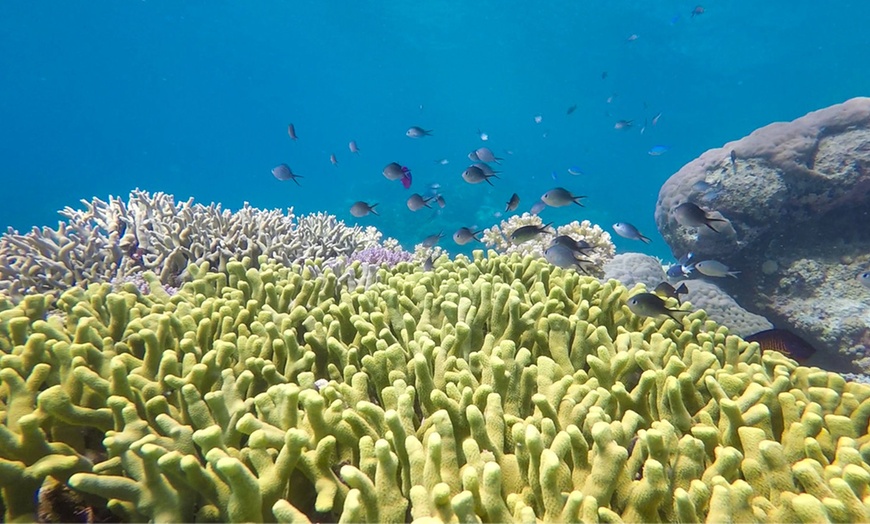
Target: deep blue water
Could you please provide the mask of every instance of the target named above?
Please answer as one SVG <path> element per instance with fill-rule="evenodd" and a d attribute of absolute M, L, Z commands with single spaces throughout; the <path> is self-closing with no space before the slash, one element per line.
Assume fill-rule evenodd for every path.
<path fill-rule="evenodd" d="M 543 218 L 560 222 L 587 218 L 608 228 L 614 221 L 629 221 L 655 240 L 650 246 L 618 238 L 616 246 L 666 257 L 670 252 L 654 229 L 653 209 L 660 184 L 681 166 L 709 148 L 740 137 L 769 122 L 796 118 L 810 111 L 868 93 L 870 2 L 710 0 L 703 15 L 690 17 L 695 1 L 585 1 L 547 2 L 490 1 L 270 2 L 89 0 L 85 2 L 6 0 L 0 4 L 0 172 L 3 186 L 0 224 L 22 230 L 57 223 L 56 210 L 93 196 L 124 195 L 136 187 L 236 209 L 245 201 L 262 208 L 294 206 L 297 213 L 325 210 L 354 223 L 347 210 L 354 200 L 378 202 L 381 215 L 358 220 L 400 239 L 408 249 L 429 233 L 467 225 L 490 226 L 512 192 L 521 194 L 521 211 L 556 184 L 588 196 L 587 207 L 544 211 Z M 392 160 L 412 168 L 415 191 L 439 182 L 448 205 L 441 216 L 410 212 L 404 204 L 409 192 L 380 174 Z M 485 144 L 505 159 L 495 186 L 466 184 L 460 177 L 469 151 Z M 274 179 L 269 169 L 284 161 L 305 178 L 301 187 Z M 404 136 L 412 124 L 434 130 L 434 136 L 416 140 Z M 635 120 L 630 130 L 614 130 L 617 119 Z M 646 154 L 655 144 L 671 147 L 660 157 Z M 294 122 L 300 139 L 292 143 L 285 129 Z M 350 155 L 348 141 L 357 140 L 362 154 Z M 568 175 L 568 166 L 582 167 L 584 175 Z M 477 135 L 478 128 L 491 136 L 484 144 Z M 656 127 L 649 120 L 662 113 Z"/>

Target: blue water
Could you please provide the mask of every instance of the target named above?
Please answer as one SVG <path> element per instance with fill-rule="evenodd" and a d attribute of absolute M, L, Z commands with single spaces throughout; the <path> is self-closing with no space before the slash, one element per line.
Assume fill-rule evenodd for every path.
<path fill-rule="evenodd" d="M 541 217 L 558 223 L 587 218 L 608 228 L 615 221 L 629 221 L 654 240 L 650 246 L 617 237 L 617 247 L 668 257 L 670 252 L 654 229 L 653 212 L 659 187 L 672 173 L 707 149 L 741 137 L 772 121 L 790 120 L 816 109 L 868 93 L 870 2 L 835 2 L 836 8 L 809 1 L 706 1 L 704 15 L 690 17 L 695 1 L 640 2 L 394 1 L 195 2 L 106 0 L 33 2 L 8 0 L 0 3 L 0 171 L 3 186 L 0 225 L 26 230 L 35 225 L 57 225 L 57 209 L 94 196 L 125 195 L 135 187 L 237 208 L 245 201 L 262 208 L 293 206 L 298 213 L 324 210 L 355 223 L 347 210 L 356 199 L 379 203 L 380 216 L 360 219 L 411 246 L 430 233 L 466 226 L 489 227 L 513 191 L 520 194 L 524 211 L 545 191 L 557 185 L 587 196 L 587 206 L 545 210 Z M 412 168 L 415 190 L 424 192 L 430 183 L 439 183 L 448 205 L 438 217 L 425 210 L 414 214 L 404 206 L 409 191 L 380 175 L 385 164 L 395 161 Z M 468 152 L 484 144 L 505 158 L 500 180 L 471 187 L 461 179 Z M 304 177 L 301 187 L 274 179 L 270 169 L 283 161 Z M 412 124 L 434 130 L 434 136 L 415 140 L 404 135 Z M 632 129 L 614 130 L 618 119 L 635 120 Z M 285 129 L 294 122 L 300 139 L 292 143 Z M 656 144 L 670 149 L 659 157 L 646 154 Z M 362 152 L 356 157 L 348 151 L 348 141 L 356 140 Z M 583 176 L 567 174 L 570 166 L 581 167 Z M 485 144 L 477 135 L 478 128 L 491 136 Z M 649 121 L 662 112 L 656 127 Z"/>

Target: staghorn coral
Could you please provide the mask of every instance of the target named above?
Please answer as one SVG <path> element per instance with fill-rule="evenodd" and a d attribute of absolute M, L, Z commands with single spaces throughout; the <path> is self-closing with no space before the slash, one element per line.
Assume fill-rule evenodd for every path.
<path fill-rule="evenodd" d="M 314 263 L 285 267 L 267 260 L 228 262 L 225 272 L 211 273 L 206 264 L 189 268 L 194 279 L 172 297 L 155 285 L 146 296 L 130 285 L 115 293 L 108 283 L 66 291 L 57 302 L 67 316 L 44 318 L 49 297 L 31 294 L 16 306 L 0 299 L 0 488 L 7 521 L 28 519 L 35 509 L 34 493 L 48 476 L 80 492 L 105 497 L 108 509 L 125 520 L 185 521 L 374 522 L 437 522 L 583 521 L 632 522 L 671 521 L 847 522 L 870 519 L 863 500 L 870 489 L 870 386 L 846 382 L 840 375 L 799 365 L 775 352 L 763 353 L 696 311 L 679 323 L 635 317 L 624 304 L 630 290 L 615 281 L 602 282 L 551 266 L 533 257 L 483 255 L 477 251 L 473 259 L 441 260 L 435 271 L 422 272 L 407 264 L 378 269 L 380 282 L 348 292 L 328 268 L 313 276 Z M 86 436 L 105 435 L 98 450 Z"/>
<path fill-rule="evenodd" d="M 577 240 L 586 240 L 593 248 L 586 257 L 591 262 L 583 266 L 589 268 L 590 274 L 599 275 L 603 274 L 603 266 L 614 256 L 615 248 L 608 233 L 596 225 L 587 220 L 580 222 L 575 221 L 561 226 L 553 226 L 550 231 L 555 231 L 555 235 L 545 233 L 540 235 L 535 239 L 517 245 L 511 244 L 510 235 L 518 228 L 529 225 L 540 226 L 544 224 L 542 218 L 529 212 L 521 215 L 514 215 L 498 224 L 484 230 L 482 240 L 485 245 L 503 254 L 511 254 L 516 253 L 522 256 L 531 255 L 542 257 L 551 240 L 556 235 L 568 235 Z"/>
<path fill-rule="evenodd" d="M 256 261 L 261 254 L 285 264 L 307 259 L 336 257 L 377 245 L 381 235 L 375 228 L 349 227 L 329 214 L 319 213 L 296 217 L 290 208 L 286 214 L 278 210 L 259 210 L 246 204 L 236 212 L 221 209 L 220 204 L 194 204 L 192 199 L 177 203 L 171 195 L 134 190 L 126 203 L 120 198 L 110 197 L 108 203 L 96 198 L 89 202 L 83 200 L 84 210 L 66 208 L 59 213 L 67 219 L 56 230 L 46 227 L 22 235 L 11 229 L 0 237 L 0 291 L 17 296 L 27 293 L 60 291 L 74 285 L 86 286 L 90 283 L 121 279 L 146 270 L 156 273 L 164 284 L 176 286 L 186 279 L 184 272 L 188 265 L 206 262 L 215 270 L 223 271 L 231 258 L 247 256 Z"/>

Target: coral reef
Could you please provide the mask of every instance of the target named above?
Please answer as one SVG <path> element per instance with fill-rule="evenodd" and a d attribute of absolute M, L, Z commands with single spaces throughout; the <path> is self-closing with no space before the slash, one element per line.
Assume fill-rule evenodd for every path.
<path fill-rule="evenodd" d="M 0 295 L 0 491 L 6 522 L 35 517 L 37 492 L 63 482 L 83 497 L 100 497 L 115 515 L 127 521 L 432 522 L 621 522 L 681 521 L 852 522 L 870 519 L 865 499 L 870 490 L 870 386 L 847 382 L 835 373 L 800 366 L 776 352 L 765 353 L 695 311 L 678 322 L 637 317 L 624 305 L 630 291 L 614 280 L 605 282 L 553 267 L 538 258 L 475 253 L 473 259 L 440 260 L 433 272 L 405 263 L 377 269 L 378 279 L 369 288 L 341 286 L 338 275 L 317 261 L 285 266 L 266 259 L 229 261 L 223 271 L 212 272 L 207 264 L 189 266 L 192 279 L 171 297 L 149 271 L 150 294 L 129 283 L 116 292 L 109 283 L 69 289 L 56 301 L 64 316 L 45 315 L 51 296 L 33 294 L 14 305 Z M 71 499 L 77 510 L 87 510 L 85 499 Z M 360 278 L 360 262 L 348 266 Z"/>
<path fill-rule="evenodd" d="M 306 259 L 337 257 L 377 245 L 381 235 L 375 228 L 349 227 L 331 215 L 320 213 L 296 217 L 290 208 L 286 214 L 278 210 L 260 210 L 247 205 L 235 212 L 221 209 L 220 204 L 194 204 L 192 200 L 176 203 L 172 195 L 135 190 L 131 193 L 127 202 L 113 196 L 106 202 L 96 198 L 83 202 L 85 210 L 65 209 L 59 213 L 67 219 L 56 228 L 36 228 L 24 235 L 11 230 L 0 237 L 0 291 L 17 296 L 29 293 L 57 292 L 74 285 L 84 286 L 93 282 L 104 282 L 149 270 L 157 274 L 164 284 L 178 286 L 187 279 L 183 272 L 189 265 L 207 263 L 216 270 L 223 271 L 231 258 L 249 257 L 256 262 L 261 254 L 287 264 Z"/>
<path fill-rule="evenodd" d="M 685 298 L 694 308 L 703 309 L 711 320 L 728 327 L 731 333 L 744 337 L 774 327 L 767 319 L 743 308 L 725 291 L 713 283 L 698 279 L 685 280 L 688 292 Z M 605 278 L 618 280 L 628 287 L 638 284 L 643 284 L 649 289 L 653 289 L 662 282 L 667 280 L 663 267 L 659 259 L 640 253 L 623 253 L 617 255 L 604 266 Z"/>
<path fill-rule="evenodd" d="M 520 215 L 514 215 L 498 224 L 483 231 L 482 240 L 486 246 L 503 254 L 533 255 L 542 258 L 546 249 L 555 235 L 567 235 L 577 240 L 585 240 L 593 248 L 583 257 L 590 261 L 583 266 L 592 274 L 598 276 L 603 275 L 603 266 L 614 256 L 615 247 L 611 240 L 610 234 L 587 220 L 580 222 L 575 221 L 561 226 L 554 226 L 550 229 L 555 234 L 541 234 L 535 239 L 518 244 L 513 244 L 510 240 L 511 234 L 520 227 L 531 225 L 542 226 L 544 221 L 537 215 L 529 213 L 524 213 Z"/>
<path fill-rule="evenodd" d="M 750 309 L 755 310 L 782 327 L 790 327 L 842 367 L 870 371 L 867 339 L 870 334 L 870 291 L 855 282 L 855 277 L 870 268 L 870 228 L 861 226 L 870 220 L 870 98 L 857 98 L 808 114 L 793 121 L 770 124 L 741 139 L 708 151 L 684 166 L 661 187 L 656 210 L 656 222 L 665 240 L 678 256 L 692 250 L 703 258 L 715 258 L 742 272 L 740 278 L 717 282 Z M 682 227 L 675 220 L 672 209 L 686 201 L 695 203 L 730 221 L 720 235 L 706 228 Z"/>

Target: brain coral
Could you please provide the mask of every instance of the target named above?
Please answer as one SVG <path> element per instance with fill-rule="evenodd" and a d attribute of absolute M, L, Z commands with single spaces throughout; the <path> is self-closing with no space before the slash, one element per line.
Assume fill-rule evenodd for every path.
<path fill-rule="evenodd" d="M 630 291 L 616 281 L 603 282 L 520 255 L 485 257 L 478 251 L 472 259 L 440 260 L 434 271 L 424 272 L 410 262 L 382 268 L 369 288 L 340 286 L 336 274 L 313 263 L 285 266 L 266 259 L 227 262 L 225 271 L 210 273 L 206 264 L 189 268 L 193 279 L 171 297 L 149 272 L 150 294 L 130 284 L 115 293 L 109 283 L 68 290 L 57 301 L 65 315 L 46 315 L 47 295 L 29 295 L 16 305 L 0 297 L 0 491 L 7 521 L 33 519 L 36 490 L 66 484 L 79 494 L 103 496 L 110 511 L 123 520 L 187 521 L 494 522 L 642 522 L 665 521 L 853 522 L 870 519 L 865 499 L 870 493 L 870 388 L 816 368 L 801 367 L 777 353 L 764 353 L 697 312 L 678 322 L 636 317 L 624 305 Z"/>

